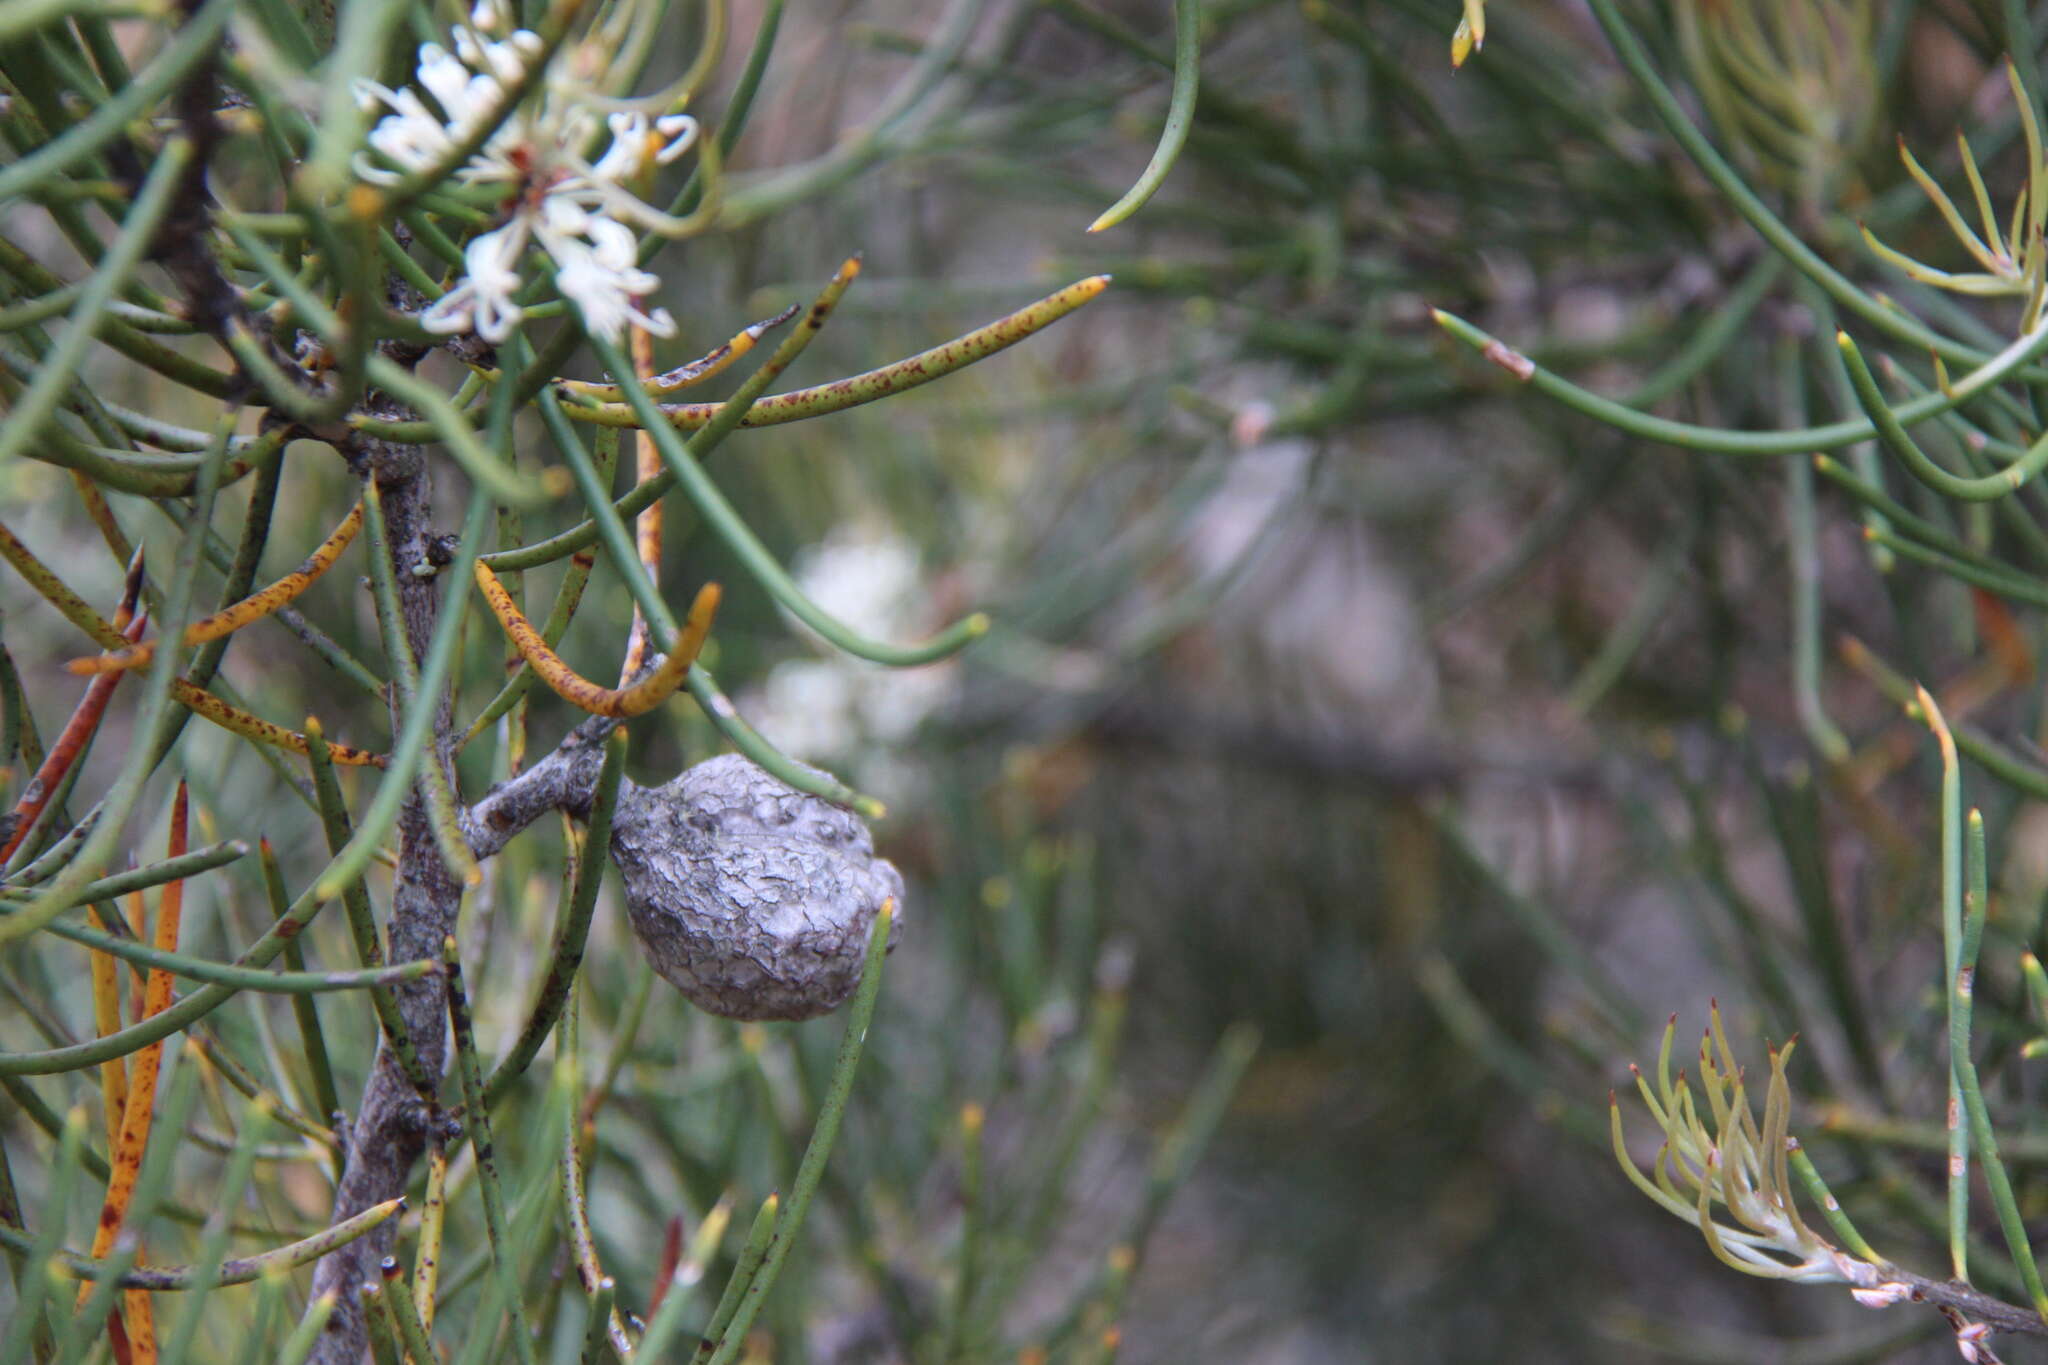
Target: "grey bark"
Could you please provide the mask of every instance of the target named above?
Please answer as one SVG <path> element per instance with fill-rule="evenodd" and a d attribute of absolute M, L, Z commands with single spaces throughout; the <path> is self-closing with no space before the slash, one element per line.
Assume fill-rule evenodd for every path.
<path fill-rule="evenodd" d="M 587 816 L 602 765 L 604 741 L 618 722 L 595 716 L 570 732 L 547 756 L 491 790 L 462 814 L 462 832 L 474 855 L 480 859 L 495 855 L 519 832 L 542 816 L 560 810 L 580 820 Z"/>
<path fill-rule="evenodd" d="M 336 1222 L 403 1193 L 432 1123 L 441 1121 L 436 1101 L 415 1092 L 392 1055 L 380 1044 L 358 1111 L 350 1127 L 347 1159 L 333 1207 Z M 453 930 L 463 887 L 436 847 L 422 781 L 409 792 L 398 819 L 399 856 L 389 923 L 388 960 L 400 962 L 439 957 L 444 939 Z M 334 1294 L 334 1309 L 310 1358 L 312 1365 L 358 1365 L 368 1347 L 357 1288 L 377 1279 L 377 1264 L 391 1251 L 397 1223 L 391 1222 L 320 1260 L 314 1275 L 314 1295 Z M 421 451 L 361 438 L 352 445 L 380 486 L 395 562 L 402 568 L 425 561 L 433 534 L 429 516 L 430 483 Z M 396 1000 L 423 1068 L 436 1082 L 444 1074 L 446 1057 L 446 994 L 442 978 L 435 976 L 395 987 Z M 424 655 L 440 610 L 438 581 L 402 571 L 397 574 L 404 631 L 416 659 Z M 438 699 L 431 759 L 452 779 L 450 701 L 445 693 Z"/>

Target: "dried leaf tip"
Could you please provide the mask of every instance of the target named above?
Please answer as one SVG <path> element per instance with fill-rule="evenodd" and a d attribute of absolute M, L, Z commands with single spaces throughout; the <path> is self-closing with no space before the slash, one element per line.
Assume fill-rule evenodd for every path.
<path fill-rule="evenodd" d="M 1454 31 L 1451 43 L 1451 59 L 1454 70 L 1459 68 L 1472 53 L 1483 48 L 1486 32 L 1485 0 L 1464 0 L 1462 16 Z"/>
<path fill-rule="evenodd" d="M 1535 361 L 1496 338 L 1490 338 L 1482 348 L 1484 358 L 1506 370 L 1524 383 L 1531 379 L 1536 369 Z"/>
<path fill-rule="evenodd" d="M 1450 47 L 1450 60 L 1454 70 L 1460 69 L 1468 58 L 1482 45 L 1482 41 L 1475 37 L 1468 23 L 1461 19 L 1454 32 Z"/>

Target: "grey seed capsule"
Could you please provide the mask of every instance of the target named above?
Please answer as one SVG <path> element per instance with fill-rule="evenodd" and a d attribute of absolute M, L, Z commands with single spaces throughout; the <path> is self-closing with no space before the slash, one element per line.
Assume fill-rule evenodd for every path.
<path fill-rule="evenodd" d="M 870 831 L 853 813 L 795 791 L 740 755 L 724 755 L 694 766 L 658 789 L 622 783 L 611 850 L 625 886 L 631 922 L 657 971 L 701 1008 L 720 1016 L 748 1020 L 811 1018 L 837 1008 L 858 986 L 868 934 L 885 899 L 897 900 L 892 949 L 902 923 L 903 880 L 893 864 L 875 855 Z"/>

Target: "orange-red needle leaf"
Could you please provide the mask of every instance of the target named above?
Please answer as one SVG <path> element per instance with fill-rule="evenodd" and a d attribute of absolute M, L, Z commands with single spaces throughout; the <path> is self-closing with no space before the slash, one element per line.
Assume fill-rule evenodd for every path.
<path fill-rule="evenodd" d="M 117 673 L 94 678 L 57 739 L 49 748 L 34 777 L 24 789 L 12 812 L 13 824 L 0 848 L 0 864 L 12 856 L 94 735 L 122 674 Z M 132 640 L 139 637 L 147 616 L 136 616 L 121 637 Z"/>
<path fill-rule="evenodd" d="M 163 1042 L 146 1044 L 134 1055 L 130 1089 L 111 1159 L 107 1192 L 95 1230 L 91 1253 L 95 1259 L 108 1255 L 128 1213 L 150 1133 Z M 123 1313 L 129 1346 L 136 1361 L 155 1361 L 156 1346 L 149 1295 L 137 1290 L 124 1292 Z M 176 952 L 182 909 L 182 879 L 164 884 L 155 925 L 154 944 L 162 952 Z M 170 1007 L 175 979 L 168 969 L 152 968 L 147 977 L 142 1018 L 152 1017 Z M 182 781 L 174 794 L 167 852 L 173 858 L 188 852 L 188 792 Z M 80 1284 L 79 1303 L 89 1295 L 91 1284 Z"/>

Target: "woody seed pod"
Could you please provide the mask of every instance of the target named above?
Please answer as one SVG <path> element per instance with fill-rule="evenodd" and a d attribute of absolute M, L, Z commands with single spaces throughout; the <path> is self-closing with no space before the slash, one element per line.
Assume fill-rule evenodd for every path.
<path fill-rule="evenodd" d="M 901 925 L 903 881 L 893 864 L 875 856 L 871 834 L 857 816 L 817 798 L 797 792 L 740 755 L 724 755 L 696 765 L 657 789 L 622 783 L 611 848 L 625 887 L 631 922 L 657 971 L 702 1009 L 726 1017 L 749 1020 L 811 1018 L 843 1004 L 859 983 L 868 934 L 883 903 L 893 896 L 898 906 L 891 947 Z"/>

